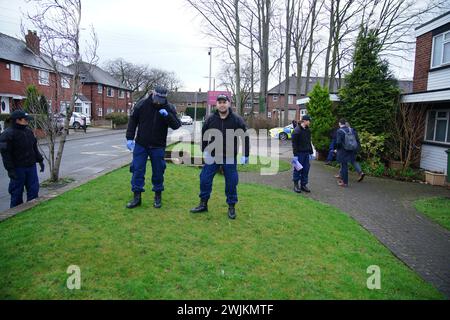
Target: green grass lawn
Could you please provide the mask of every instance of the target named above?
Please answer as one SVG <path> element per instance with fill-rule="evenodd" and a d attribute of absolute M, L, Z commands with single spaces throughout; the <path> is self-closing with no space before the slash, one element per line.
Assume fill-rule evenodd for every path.
<path fill-rule="evenodd" d="M 436 198 L 424 199 L 416 201 L 415 204 L 416 209 L 424 214 L 431 219 L 445 228 L 450 230 L 450 197 L 445 198 Z"/>
<path fill-rule="evenodd" d="M 238 172 L 260 172 L 262 168 L 266 168 L 270 172 L 280 172 L 287 171 L 291 169 L 291 164 L 287 161 L 279 159 L 250 155 L 249 160 L 249 164 L 245 165 L 238 165 Z M 166 150 L 170 151 L 181 152 L 179 151 L 189 152 L 192 156 L 197 157 L 202 157 L 202 153 L 199 145 L 182 142 L 168 146 Z M 238 162 L 241 156 L 240 153 L 238 156 Z M 272 166 L 270 163 L 272 160 Z"/>
<path fill-rule="evenodd" d="M 227 218 L 224 191 L 224 178 L 218 175 L 215 180 L 213 195 L 209 203 L 210 213 L 195 215 L 189 213 L 189 209 L 198 204 L 198 168 L 168 165 L 166 173 L 166 191 L 163 196 L 163 209 L 152 209 L 152 192 L 145 193 L 143 206 L 132 211 L 123 208 L 130 197 L 128 168 L 120 169 L 29 210 L 0 224 L 0 299 L 264 299 L 437 299 L 444 298 L 432 286 L 426 283 L 395 257 L 371 235 L 347 215 L 334 208 L 284 190 L 249 184 L 239 184 L 238 220 L 232 221 Z M 66 288 L 67 270 L 70 264 L 81 267 L 81 290 L 70 291 Z M 370 290 L 366 288 L 367 268 L 377 264 L 381 269 L 381 290 Z"/>

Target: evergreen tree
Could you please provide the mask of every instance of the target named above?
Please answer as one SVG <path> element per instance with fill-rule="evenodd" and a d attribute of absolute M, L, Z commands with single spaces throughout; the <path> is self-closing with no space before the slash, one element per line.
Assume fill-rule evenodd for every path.
<path fill-rule="evenodd" d="M 24 111 L 31 114 L 36 113 L 36 110 L 39 109 L 40 101 L 40 97 L 41 95 L 35 85 L 28 85 L 26 89 L 26 98 L 24 102 Z"/>
<path fill-rule="evenodd" d="M 400 92 L 397 82 L 391 74 L 387 61 L 381 59 L 380 54 L 381 46 L 378 38 L 373 30 L 368 31 L 362 27 L 356 41 L 353 59 L 353 68 L 352 72 L 345 76 L 345 84 L 339 93 L 342 102 L 338 108 L 338 115 L 347 119 L 355 129 L 362 131 L 366 131 L 376 135 L 384 133 L 391 122 L 399 97 Z"/>
<path fill-rule="evenodd" d="M 307 107 L 308 113 L 312 118 L 311 125 L 312 142 L 317 150 L 323 151 L 328 149 L 330 142 L 330 133 L 336 121 L 333 111 L 332 103 L 329 98 L 329 92 L 327 88 L 321 86 L 318 82 L 308 95 L 310 99 Z"/>

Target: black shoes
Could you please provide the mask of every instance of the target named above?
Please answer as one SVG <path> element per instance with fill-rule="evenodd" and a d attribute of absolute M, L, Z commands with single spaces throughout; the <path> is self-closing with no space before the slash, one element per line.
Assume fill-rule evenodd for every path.
<path fill-rule="evenodd" d="M 205 201 L 201 200 L 199 206 L 196 207 L 190 210 L 191 213 L 197 213 L 206 212 L 208 211 L 207 202 L 208 201 Z"/>
<path fill-rule="evenodd" d="M 153 206 L 158 209 L 162 207 L 162 199 L 161 192 L 155 192 L 154 202 Z"/>
<path fill-rule="evenodd" d="M 356 181 L 361 182 L 362 182 L 366 174 L 362 172 L 359 176 L 358 180 Z"/>
<path fill-rule="evenodd" d="M 228 212 L 228 217 L 233 220 L 236 219 L 236 215 L 235 206 L 233 205 L 229 205 Z"/>
<path fill-rule="evenodd" d="M 301 191 L 308 193 L 312 192 L 311 191 L 306 185 L 305 186 L 301 186 Z"/>
<path fill-rule="evenodd" d="M 126 208 L 131 209 L 132 209 L 141 205 L 141 193 L 139 192 L 134 192 L 134 196 L 133 200 L 126 205 Z"/>
<path fill-rule="evenodd" d="M 299 186 L 298 182 L 294 182 L 294 192 L 299 193 L 301 193 L 301 188 Z"/>

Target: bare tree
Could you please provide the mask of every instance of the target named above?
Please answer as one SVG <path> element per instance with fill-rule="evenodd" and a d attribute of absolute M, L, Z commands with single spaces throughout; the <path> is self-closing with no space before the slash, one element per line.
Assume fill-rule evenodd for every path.
<path fill-rule="evenodd" d="M 291 50 L 292 41 L 291 36 L 293 26 L 294 16 L 294 12 L 295 0 L 286 0 L 286 10 L 285 14 L 286 22 L 286 30 L 285 32 L 286 36 L 285 38 L 286 42 L 285 46 L 286 50 L 285 55 L 285 90 L 284 95 L 285 99 L 284 104 L 284 126 L 288 126 L 289 116 L 288 118 L 289 112 L 289 96 L 290 82 Z"/>
<path fill-rule="evenodd" d="M 236 85 L 235 89 L 236 95 L 236 107 L 238 112 L 242 113 L 240 85 L 240 47 L 241 43 L 240 36 L 241 25 L 239 15 L 241 0 L 185 0 L 194 8 L 195 8 L 202 17 L 207 27 L 204 32 L 215 39 L 221 39 L 223 44 L 221 48 L 225 50 L 228 54 L 235 67 L 236 78 Z"/>
<path fill-rule="evenodd" d="M 47 136 L 49 153 L 44 153 L 49 164 L 51 176 L 50 180 L 54 182 L 59 181 L 59 172 L 70 121 L 74 108 L 75 102 L 80 91 L 81 82 L 80 77 L 80 67 L 84 56 L 90 64 L 94 64 L 97 58 L 96 53 L 98 42 L 93 28 L 91 28 L 91 35 L 90 41 L 86 43 L 86 51 L 83 56 L 80 46 L 82 7 L 81 0 L 29 0 L 36 5 L 36 12 L 32 13 L 27 13 L 26 17 L 37 30 L 41 38 L 41 58 L 49 64 L 52 68 L 52 72 L 56 75 L 57 83 L 57 89 L 55 95 L 55 104 L 59 101 L 58 96 L 61 91 L 60 83 L 65 69 L 61 66 L 70 65 L 71 83 L 70 88 L 71 90 L 70 101 L 65 111 L 64 125 L 64 129 L 57 140 L 52 129 L 55 125 L 53 116 L 50 112 L 47 119 L 48 123 L 47 128 L 49 133 Z"/>

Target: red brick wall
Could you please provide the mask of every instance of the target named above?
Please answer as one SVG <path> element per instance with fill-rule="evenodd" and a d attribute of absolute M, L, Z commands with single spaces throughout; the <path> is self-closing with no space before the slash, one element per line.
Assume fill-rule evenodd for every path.
<path fill-rule="evenodd" d="M 427 90 L 428 77 L 428 73 L 430 69 L 432 49 L 432 34 L 433 33 L 429 32 L 420 36 L 416 40 L 416 45 L 415 62 L 413 84 L 413 92 L 419 92 Z"/>
<path fill-rule="evenodd" d="M 82 91 L 85 96 L 92 102 L 91 109 L 92 112 L 91 117 L 96 120 L 104 118 L 106 114 L 108 108 L 112 108 L 116 112 L 123 110 L 123 112 L 127 112 L 131 108 L 132 98 L 131 91 L 129 99 L 127 96 L 127 92 L 125 91 L 124 98 L 119 98 L 119 90 L 116 88 L 114 88 L 114 97 L 107 97 L 107 86 L 103 86 L 102 94 L 98 93 L 98 84 L 84 84 L 82 87 Z M 103 111 L 102 116 L 99 116 L 98 111 L 101 107 Z"/>
<path fill-rule="evenodd" d="M 9 68 L 8 70 L 6 65 L 10 63 L 6 61 L 0 61 L 0 93 L 26 96 L 26 88 L 30 85 L 35 85 L 39 92 L 45 95 L 47 99 L 52 101 L 53 110 L 58 110 L 60 101 L 69 99 L 71 93 L 71 89 L 62 89 L 59 81 L 60 93 L 57 98 L 57 79 L 56 74 L 50 73 L 49 84 L 48 86 L 39 84 L 39 75 L 38 70 L 32 68 L 21 66 L 21 80 L 17 81 L 11 80 L 11 72 Z M 21 101 L 15 101 L 14 104 L 11 98 L 10 101 L 11 109 L 13 110 L 22 106 Z"/>
<path fill-rule="evenodd" d="M 280 110 L 284 110 L 284 108 L 285 98 L 283 94 L 278 97 L 278 101 L 274 102 L 273 99 L 273 95 L 268 95 L 267 103 L 268 105 L 268 112 L 272 113 L 272 117 L 278 118 L 278 113 L 274 113 L 275 108 L 276 109 Z M 288 105 L 290 110 L 297 110 L 297 106 L 296 103 L 297 99 L 296 96 L 293 96 L 293 103 Z M 296 118 L 299 119 L 299 113 L 298 111 L 297 113 Z"/>

